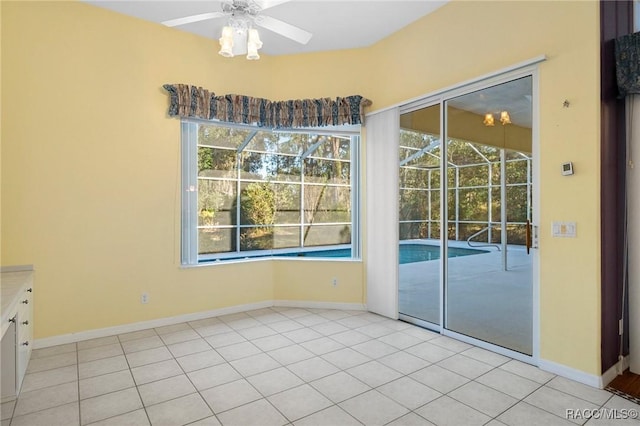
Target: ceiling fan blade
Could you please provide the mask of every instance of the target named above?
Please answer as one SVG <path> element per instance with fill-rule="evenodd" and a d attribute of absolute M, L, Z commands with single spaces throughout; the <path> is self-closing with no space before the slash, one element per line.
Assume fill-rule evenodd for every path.
<path fill-rule="evenodd" d="M 284 3 L 290 2 L 292 0 L 262 0 L 258 2 L 260 4 L 261 10 L 264 10 L 273 7 L 277 6 Z"/>
<path fill-rule="evenodd" d="M 174 19 L 168 20 L 161 22 L 164 25 L 171 27 L 179 26 L 191 23 L 196 22 L 212 19 L 220 17 L 225 16 L 225 13 L 221 12 L 211 12 L 207 13 L 200 14 Z"/>
<path fill-rule="evenodd" d="M 302 29 L 275 18 L 263 15 L 258 15 L 255 19 L 255 23 L 260 26 L 283 36 L 291 39 L 301 44 L 306 45 L 312 37 L 312 34 Z"/>

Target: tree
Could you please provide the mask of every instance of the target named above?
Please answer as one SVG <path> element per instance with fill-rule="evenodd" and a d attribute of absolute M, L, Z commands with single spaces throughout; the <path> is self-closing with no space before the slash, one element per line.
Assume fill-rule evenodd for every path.
<path fill-rule="evenodd" d="M 456 238 L 456 229 L 454 221 L 458 218 L 458 239 L 464 240 L 473 234 L 488 226 L 490 208 L 492 215 L 492 222 L 500 222 L 500 150 L 493 147 L 470 143 L 466 141 L 452 139 L 447 142 L 447 165 L 449 237 Z M 438 238 L 439 227 L 440 189 L 440 149 L 434 142 L 440 136 L 408 131 L 401 131 L 399 154 L 402 165 L 400 169 L 399 213 L 400 219 L 400 239 L 423 238 Z M 528 169 L 526 157 L 514 151 L 507 151 L 507 218 L 510 222 L 508 235 L 509 243 L 522 243 L 524 239 L 524 226 L 512 222 L 525 222 L 528 215 L 527 208 L 528 192 L 530 188 L 527 177 Z M 499 238 L 499 232 L 493 232 L 493 239 Z M 492 202 L 489 206 L 489 192 L 492 196 Z M 491 182 L 489 175 L 490 164 L 492 173 Z M 427 231 L 431 223 L 431 234 Z M 423 151 L 427 146 L 433 149 Z M 430 209 L 428 202 L 431 197 Z M 456 204 L 456 192 L 458 200 Z"/>
<path fill-rule="evenodd" d="M 273 248 L 273 226 L 276 212 L 275 195 L 273 188 L 268 182 L 262 183 L 252 183 L 248 185 L 242 190 L 240 198 L 240 216 L 242 225 L 256 225 L 255 227 L 241 228 L 240 235 L 241 250 L 269 249 Z"/>

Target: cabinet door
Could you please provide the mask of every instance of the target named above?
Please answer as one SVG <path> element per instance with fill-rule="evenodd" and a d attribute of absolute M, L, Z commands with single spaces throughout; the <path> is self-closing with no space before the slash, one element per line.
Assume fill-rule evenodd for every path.
<path fill-rule="evenodd" d="M 25 288 L 23 295 L 20 298 L 17 321 L 17 334 L 18 338 L 17 343 L 17 380 L 18 388 L 20 388 L 27 368 L 32 349 L 33 331 L 33 287 L 30 285 Z"/>
<path fill-rule="evenodd" d="M 1 394 L 0 394 L 2 402 L 15 399 L 16 395 L 16 320 L 15 317 L 10 320 L 11 324 L 2 338 L 1 343 L 0 366 L 2 374 L 0 375 L 1 383 Z"/>

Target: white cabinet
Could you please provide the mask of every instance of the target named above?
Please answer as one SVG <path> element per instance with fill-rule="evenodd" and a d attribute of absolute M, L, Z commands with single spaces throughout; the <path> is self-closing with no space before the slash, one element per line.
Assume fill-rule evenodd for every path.
<path fill-rule="evenodd" d="M 17 322 L 16 321 L 17 335 L 17 378 L 23 378 L 26 372 L 33 345 L 33 284 L 29 283 L 23 290 L 19 296 Z M 18 388 L 20 388 L 22 380 L 18 380 Z"/>
<path fill-rule="evenodd" d="M 33 344 L 33 296 L 34 292 L 32 267 L 9 267 L 2 269 L 0 273 L 1 305 L 1 328 L 2 332 L 0 365 L 1 391 L 2 402 L 16 398 L 19 393 L 28 364 Z"/>

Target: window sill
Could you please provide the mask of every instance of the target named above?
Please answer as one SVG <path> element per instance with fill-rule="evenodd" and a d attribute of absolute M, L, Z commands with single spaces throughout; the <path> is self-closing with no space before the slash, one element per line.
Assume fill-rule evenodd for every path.
<path fill-rule="evenodd" d="M 197 264 L 190 265 L 188 264 L 181 264 L 179 269 L 191 269 L 196 268 L 218 266 L 236 264 L 250 263 L 254 262 L 277 261 L 314 262 L 329 262 L 352 263 L 362 263 L 362 258 L 320 258 L 308 257 L 304 258 L 294 257 L 283 257 L 269 256 L 267 257 L 231 259 L 225 260 L 218 260 L 204 261 Z"/>

